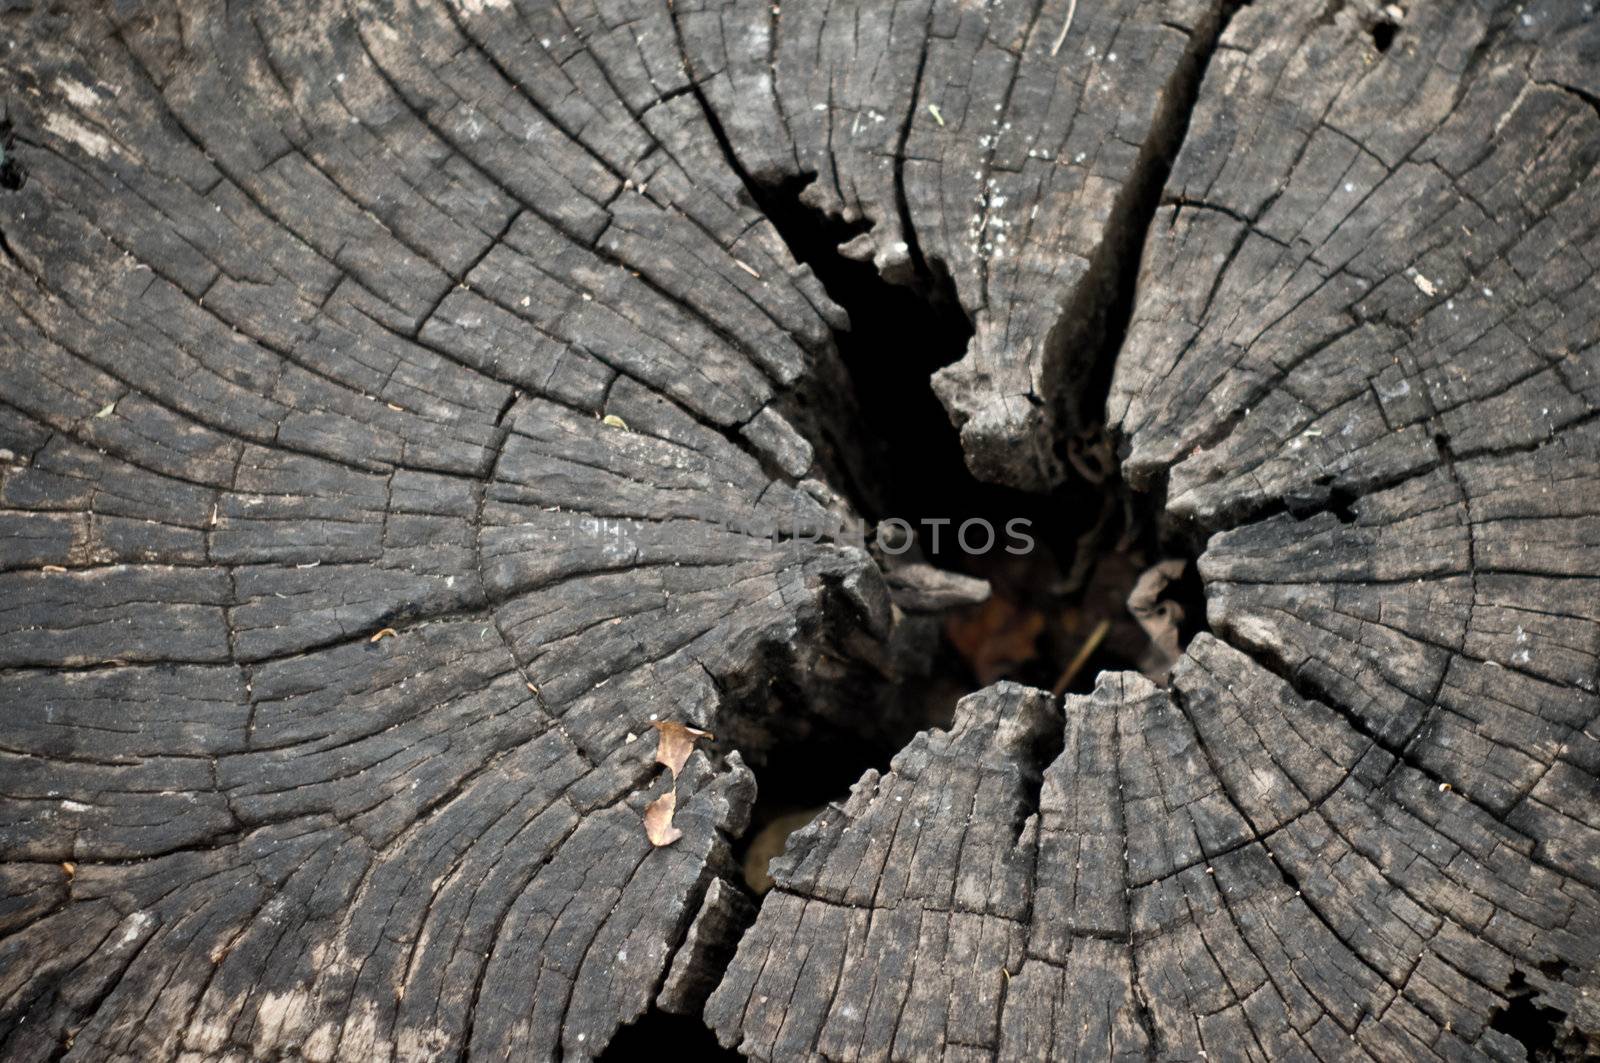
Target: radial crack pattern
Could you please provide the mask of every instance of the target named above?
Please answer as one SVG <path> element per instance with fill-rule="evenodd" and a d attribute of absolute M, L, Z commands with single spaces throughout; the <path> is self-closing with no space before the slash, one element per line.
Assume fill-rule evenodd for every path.
<path fill-rule="evenodd" d="M 1573 4 L 1082 1 L 772 4 L 767 0 L 388 0 L 374 5 L 66 3 L 1 14 L 0 267 L 0 1053 L 10 1059 L 583 1058 L 698 1020 L 753 1058 L 1539 1058 L 1592 1051 L 1597 1009 L 1600 467 L 1600 120 L 1594 15 Z M 742 896 L 731 851 L 748 825 L 757 775 L 783 749 L 900 745 L 910 726 L 904 680 L 930 657 L 929 628 L 895 602 L 894 572 L 839 527 L 873 506 L 872 403 L 850 393 L 853 353 L 822 254 L 869 271 L 965 350 L 903 359 L 935 382 L 973 472 L 1018 487 L 1058 485 L 1072 433 L 1105 415 L 1131 478 L 1197 544 L 1210 621 L 1162 688 L 1123 672 L 1064 702 L 1013 684 L 983 689 L 795 836 L 758 908 Z M 653 761 L 652 722 L 671 718 L 714 732 L 673 781 Z M 676 785 L 678 842 L 652 847 L 639 814 Z M 794 235 L 809 217 L 825 223 L 819 256 Z"/>

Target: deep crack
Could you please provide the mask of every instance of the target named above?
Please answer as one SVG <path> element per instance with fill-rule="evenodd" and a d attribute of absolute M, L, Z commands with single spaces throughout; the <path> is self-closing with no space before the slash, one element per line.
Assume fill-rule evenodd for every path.
<path fill-rule="evenodd" d="M 874 224 L 829 216 L 801 202 L 814 173 L 775 182 L 756 178 L 745 168 L 692 68 L 689 83 L 725 160 L 796 259 L 811 269 L 827 294 L 849 316 L 849 327 L 833 333 L 844 380 L 805 385 L 787 404 L 817 450 L 818 462 L 866 522 L 864 539 L 892 586 L 912 561 L 987 581 L 993 591 L 986 601 L 904 618 L 895 637 L 906 646 L 937 647 L 900 656 L 877 689 L 857 691 L 875 726 L 779 735 L 759 721 L 798 716 L 772 707 L 802 700 L 810 677 L 792 666 L 762 669 L 765 683 L 732 699 L 761 698 L 765 704 L 723 714 L 750 727 L 730 729 L 728 742 L 747 752 L 760 781 L 760 797 L 746 841 L 761 864 L 771 831 L 796 826 L 871 768 L 881 769 L 916 730 L 949 724 L 958 697 L 1003 678 L 1060 691 L 1088 692 L 1100 671 L 1140 669 L 1160 679 L 1171 662 L 1153 650 L 1151 635 L 1128 613 L 1127 600 L 1142 573 L 1166 557 L 1186 560 L 1182 573 L 1160 597 L 1179 646 L 1205 625 L 1194 535 L 1165 521 L 1161 493 L 1136 494 L 1122 480 L 1113 443 L 1100 427 L 1111 378 L 1134 308 L 1140 256 L 1216 39 L 1235 5 L 1222 5 L 1189 30 L 1189 43 L 1086 273 L 1049 337 L 1061 426 L 1080 426 L 1054 440 L 1068 477 L 1046 494 L 979 481 L 970 471 L 951 417 L 931 386 L 934 373 L 964 357 L 975 329 L 943 264 L 916 245 L 902 186 L 897 180 L 897 205 L 911 250 L 909 275 L 890 278 L 839 250 Z M 842 406 L 839 416 L 818 418 L 795 405 Z M 873 535 L 878 529 L 912 532 L 911 541 Z"/>

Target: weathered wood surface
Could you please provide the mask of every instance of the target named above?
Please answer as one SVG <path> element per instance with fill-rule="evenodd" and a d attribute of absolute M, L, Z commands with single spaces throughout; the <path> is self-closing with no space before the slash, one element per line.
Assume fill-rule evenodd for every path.
<path fill-rule="evenodd" d="M 653 1006 L 703 1013 L 722 1041 L 756 1057 L 1514 1058 L 1578 1050 L 1599 1033 L 1600 839 L 1596 673 L 1600 655 L 1600 285 L 1600 20 L 1578 3 L 1155 3 L 566 3 L 184 4 L 43 6 L 0 13 L 9 140 L 0 201 L 0 1053 L 9 1058 L 586 1058 Z M 1105 414 L 1122 435 L 1126 472 L 1202 536 L 1209 621 L 1164 691 L 1126 675 L 1063 703 L 1013 685 L 987 689 L 794 839 L 751 929 L 729 854 L 754 801 L 749 759 L 800 735 L 874 726 L 875 694 L 920 647 L 873 556 L 843 538 L 755 540 L 738 530 L 768 520 L 806 531 L 850 511 L 858 422 L 832 336 L 845 320 L 749 194 L 814 172 L 807 203 L 870 227 L 844 249 L 900 281 L 949 277 L 976 330 L 967 355 L 936 378 L 975 471 L 1032 488 L 1061 480 L 1060 442 L 1102 411 L 1083 408 L 1109 303 L 1143 238 L 1140 280 Z M 639 812 L 672 783 L 653 762 L 652 716 L 713 730 L 679 784 L 678 843 L 652 850 Z"/>

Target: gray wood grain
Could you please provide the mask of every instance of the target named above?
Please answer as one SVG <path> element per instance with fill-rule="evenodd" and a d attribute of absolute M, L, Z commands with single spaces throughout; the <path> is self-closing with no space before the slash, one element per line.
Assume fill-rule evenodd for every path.
<path fill-rule="evenodd" d="M 369 4 L 101 4 L 69 0 L 0 11 L 5 168 L 0 170 L 0 1056 L 15 1060 L 588 1059 L 654 1009 L 699 1015 L 723 1044 L 756 1059 L 1574 1059 L 1600 1042 L 1600 20 L 1583 4 L 929 0 L 776 5 L 769 0 L 383 0 Z M 756 777 L 747 764 L 797 740 L 882 739 L 901 670 L 933 652 L 875 557 L 842 531 L 870 412 L 856 407 L 835 341 L 848 324 L 751 190 L 797 188 L 808 206 L 862 230 L 841 249 L 891 280 L 923 287 L 947 276 L 975 335 L 931 382 L 983 478 L 1044 489 L 1070 476 L 1062 451 L 1071 434 L 1105 419 L 1116 431 L 1127 476 L 1199 542 L 1210 631 L 1188 647 L 1169 690 L 1129 673 L 1063 700 L 1007 683 L 971 695 L 948 731 L 921 732 L 883 773 L 870 772 L 773 862 L 776 889 L 745 897 L 731 852 L 749 824 Z M 676 783 L 682 838 L 664 849 L 644 837 L 641 809 L 674 784 L 654 763 L 653 719 L 678 719 L 713 732 Z M 901 576 L 909 609 L 977 594 Z M 1124 342 L 1100 345 L 1121 296 L 1132 310 Z"/>

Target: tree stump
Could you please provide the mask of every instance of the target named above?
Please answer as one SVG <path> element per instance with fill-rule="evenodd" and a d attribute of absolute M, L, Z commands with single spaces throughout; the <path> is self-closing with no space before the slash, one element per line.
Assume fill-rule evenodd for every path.
<path fill-rule="evenodd" d="M 1570 0 L 1226 1 L 421 0 L 240 4 L 39 2 L 0 11 L 0 99 L 0 1051 L 6 1059 L 543 1059 L 735 1049 L 753 1059 L 1580 1059 L 1600 1050 L 1600 16 Z M 921 704 L 945 609 L 983 596 L 979 586 L 860 533 L 908 498 L 949 498 L 1026 507 L 1092 544 L 1084 509 L 1145 508 L 1164 543 L 1194 549 L 1207 615 L 1164 686 L 1111 670 L 1064 697 L 1006 681 L 971 693 L 941 729 Z M 765 896 L 749 896 L 737 867 L 759 793 L 781 769 L 826 780 L 899 749 L 790 839 Z M 710 731 L 675 772 L 656 762 L 659 723 Z M 644 810 L 672 793 L 676 840 L 653 845 Z M 1087 467 L 1078 448 L 1105 424 L 1120 470 Z"/>

